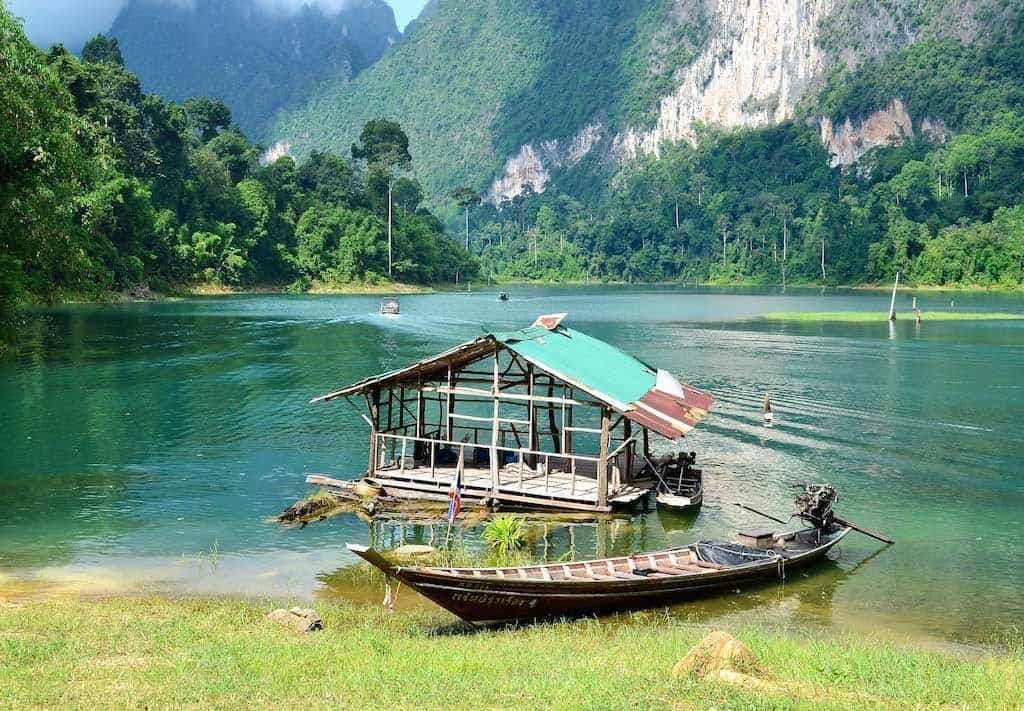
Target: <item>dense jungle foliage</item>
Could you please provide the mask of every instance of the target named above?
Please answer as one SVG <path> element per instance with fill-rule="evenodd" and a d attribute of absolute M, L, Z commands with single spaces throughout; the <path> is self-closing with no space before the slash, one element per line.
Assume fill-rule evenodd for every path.
<path fill-rule="evenodd" d="M 286 156 L 266 165 L 259 164 L 260 147 L 249 142 L 232 121 L 229 108 L 220 100 L 190 99 L 180 105 L 141 91 L 138 79 L 124 69 L 117 42 L 100 36 L 86 44 L 80 60 L 58 45 L 44 53 L 31 45 L 10 13 L 0 7 L 0 308 L 7 309 L 23 297 L 51 298 L 63 292 L 99 293 L 145 285 L 158 289 L 204 280 L 227 285 L 290 284 L 299 289 L 313 282 L 379 281 L 388 272 L 386 192 L 390 183 L 394 191 L 394 279 L 424 283 L 456 280 L 456 274 L 471 275 L 476 266 L 461 247 L 446 237 L 438 220 L 421 206 L 422 190 L 397 167 L 314 152 L 299 164 Z"/>

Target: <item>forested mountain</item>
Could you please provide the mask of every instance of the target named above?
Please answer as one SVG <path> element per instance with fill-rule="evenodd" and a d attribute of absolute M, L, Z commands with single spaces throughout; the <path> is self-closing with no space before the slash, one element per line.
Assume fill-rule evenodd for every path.
<path fill-rule="evenodd" d="M 511 278 L 704 279 L 762 281 L 854 282 L 890 279 L 897 268 L 927 283 L 1019 284 L 1023 279 L 1019 250 L 1024 166 L 1024 53 L 1021 6 L 1009 0 L 760 0 L 650 0 L 643 2 L 580 0 L 436 0 L 398 44 L 350 84 L 327 82 L 304 107 L 283 113 L 273 132 L 300 154 L 311 149 L 342 149 L 369 119 L 382 116 L 402 123 L 412 139 L 417 174 L 431 202 L 456 222 L 455 188 L 470 188 L 485 199 L 479 208 L 468 204 L 473 248 L 495 274 Z"/>
<path fill-rule="evenodd" d="M 107 34 L 117 39 L 128 69 L 140 77 L 145 90 L 179 102 L 196 95 L 222 99 L 230 106 L 236 123 L 248 134 L 265 142 L 268 128 L 279 108 L 301 104 L 326 77 L 341 86 L 376 60 L 400 36 L 391 7 L 383 0 L 352 0 L 337 11 L 326 11 L 314 2 L 293 10 L 254 0 L 194 0 L 188 3 L 163 0 L 128 0 Z"/>
<path fill-rule="evenodd" d="M 391 11 L 378 0 L 361 0 L 333 18 L 312 7 L 292 15 L 271 14 L 246 0 L 201 0 L 158 7 L 133 0 L 114 28 L 123 35 L 133 11 L 183 19 L 181 27 L 138 16 L 140 62 L 150 55 L 184 65 L 179 96 L 238 91 L 245 123 L 269 122 L 266 135 L 296 155 L 261 166 L 232 106 L 208 100 L 177 105 L 143 93 L 112 40 L 96 40 L 79 62 L 57 48 L 46 55 L 17 50 L 33 82 L 2 74 L 11 112 L 31 89 L 61 83 L 64 93 L 44 89 L 56 135 L 69 125 L 74 160 L 31 163 L 36 171 L 70 165 L 69 184 L 53 174 L 33 196 L 45 205 L 65 187 L 74 199 L 55 202 L 46 220 L 62 219 L 66 234 L 88 246 L 67 253 L 69 275 L 46 272 L 60 263 L 39 251 L 13 252 L 23 284 L 81 283 L 94 269 L 103 285 L 124 286 L 140 280 L 306 283 L 311 280 L 377 279 L 383 272 L 382 223 L 389 204 L 398 215 L 394 276 L 406 280 L 445 280 L 474 269 L 465 252 L 448 251 L 437 221 L 420 202 L 461 230 L 486 271 L 503 278 L 852 283 L 890 280 L 897 269 L 919 283 L 1018 286 L 1024 279 L 1024 6 L 1010 0 L 650 0 L 433 0 L 401 40 L 353 79 L 351 73 L 394 37 Z M 379 160 L 358 146 L 368 125 L 409 139 Z M 274 58 L 273 65 L 311 66 L 309 74 L 275 79 L 256 70 L 251 57 Z M 354 33 L 354 17 L 385 17 L 383 33 Z M 315 36 L 331 26 L 346 39 L 336 55 Z M 275 198 L 263 214 L 253 180 Z M 275 108 L 309 92 L 307 100 L 274 116 Z M 14 135 L 36 124 L 15 121 L 1 128 Z M 14 163 L 33 148 L 15 142 Z M 326 216 L 310 206 L 349 211 Z"/>
<path fill-rule="evenodd" d="M 286 156 L 261 166 L 257 148 L 234 123 L 230 109 L 219 99 L 197 98 L 179 104 L 142 92 L 138 78 L 125 70 L 116 41 L 99 36 L 85 45 L 80 60 L 58 45 L 44 52 L 31 45 L 10 13 L 0 6 L 0 318 L 25 298 L 48 299 L 67 293 L 95 295 L 147 285 L 159 289 L 207 281 L 227 285 L 272 284 L 301 291 L 315 282 L 330 284 L 395 280 L 425 283 L 447 282 L 474 275 L 475 262 L 442 232 L 440 221 L 420 205 L 423 196 L 417 182 L 396 175 L 397 168 L 410 166 L 407 136 L 396 123 L 372 121 L 357 138 L 359 158 L 312 152 L 299 163 Z M 396 208 L 388 210 L 388 194 L 393 196 Z"/>

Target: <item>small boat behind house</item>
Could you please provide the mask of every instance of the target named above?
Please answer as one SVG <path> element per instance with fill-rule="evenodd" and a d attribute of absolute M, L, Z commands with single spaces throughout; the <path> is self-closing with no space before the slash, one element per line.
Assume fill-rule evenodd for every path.
<path fill-rule="evenodd" d="M 681 452 L 674 456 L 669 455 L 653 462 L 652 469 L 658 473 L 659 484 L 657 488 L 656 499 L 659 506 L 681 511 L 694 510 L 701 506 L 703 499 L 703 471 L 693 467 L 696 457 L 696 452 Z"/>
<path fill-rule="evenodd" d="M 388 578 L 398 580 L 467 622 L 479 625 L 585 616 L 671 604 L 754 583 L 780 579 L 824 558 L 853 528 L 833 519 L 831 512 L 832 493 L 825 516 L 797 514 L 812 524 L 808 527 L 782 534 L 766 531 L 741 532 L 738 542 L 704 541 L 680 548 L 601 559 L 514 567 L 458 568 L 396 565 L 372 548 L 349 544 L 348 549 L 380 569 Z"/>

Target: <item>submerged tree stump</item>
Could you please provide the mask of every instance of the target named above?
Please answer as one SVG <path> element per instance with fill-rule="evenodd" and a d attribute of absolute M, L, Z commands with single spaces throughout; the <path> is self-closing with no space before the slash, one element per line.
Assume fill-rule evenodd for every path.
<path fill-rule="evenodd" d="M 292 523 L 309 519 L 325 513 L 339 505 L 339 501 L 336 497 L 323 495 L 325 496 L 317 496 L 295 503 L 283 511 L 277 518 L 278 522 Z"/>

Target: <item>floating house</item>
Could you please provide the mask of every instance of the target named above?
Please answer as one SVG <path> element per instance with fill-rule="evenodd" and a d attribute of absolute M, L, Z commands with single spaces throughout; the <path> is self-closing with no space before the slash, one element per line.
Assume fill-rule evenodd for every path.
<path fill-rule="evenodd" d="M 464 499 L 520 506 L 604 512 L 636 502 L 657 486 L 658 465 L 650 452 L 649 433 L 676 441 L 700 422 L 713 402 L 712 394 L 679 382 L 668 372 L 651 367 L 607 343 L 562 325 L 565 314 L 541 315 L 531 327 L 516 331 L 489 333 L 403 368 L 378 375 L 313 399 L 312 404 L 343 399 L 360 409 L 370 430 L 367 478 L 391 495 L 408 498 L 445 499 L 456 473 L 460 473 Z M 347 483 L 313 475 L 307 480 L 330 487 Z"/>

